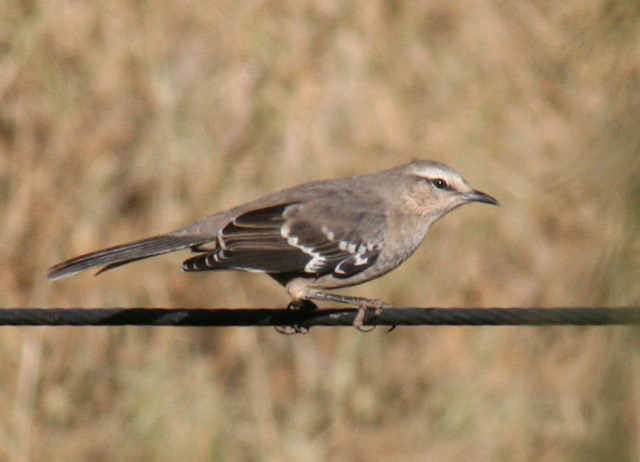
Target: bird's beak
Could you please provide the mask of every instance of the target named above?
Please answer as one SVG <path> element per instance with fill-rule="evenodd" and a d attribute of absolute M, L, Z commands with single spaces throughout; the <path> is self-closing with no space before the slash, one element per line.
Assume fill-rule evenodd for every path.
<path fill-rule="evenodd" d="M 475 190 L 467 194 L 468 201 L 473 201 L 485 203 L 498 206 L 500 205 L 499 201 L 493 197 L 483 192 Z"/>

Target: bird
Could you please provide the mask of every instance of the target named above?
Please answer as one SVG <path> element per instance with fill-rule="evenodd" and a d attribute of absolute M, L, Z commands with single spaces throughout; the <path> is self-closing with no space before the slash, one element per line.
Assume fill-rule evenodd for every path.
<path fill-rule="evenodd" d="M 365 310 L 372 309 L 378 311 L 392 306 L 382 300 L 336 294 L 329 291 L 363 283 L 382 276 L 399 266 L 413 254 L 423 241 L 431 225 L 437 220 L 462 205 L 475 202 L 500 205 L 495 198 L 474 188 L 454 169 L 440 162 L 417 160 L 382 171 L 343 178 L 317 181 L 294 186 L 209 216 L 181 229 L 77 256 L 49 268 L 47 276 L 51 281 L 101 266 L 96 275 L 132 262 L 183 249 L 189 249 L 196 254 L 182 263 L 182 270 L 188 272 L 231 270 L 266 273 L 285 288 L 290 298 L 288 308 L 316 309 L 315 301 L 329 301 L 349 305 L 360 309 L 353 325 L 362 326 Z"/>

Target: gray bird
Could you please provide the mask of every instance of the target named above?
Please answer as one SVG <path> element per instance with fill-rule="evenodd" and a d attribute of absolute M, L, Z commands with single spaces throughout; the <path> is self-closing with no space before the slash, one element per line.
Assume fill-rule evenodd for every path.
<path fill-rule="evenodd" d="M 458 172 L 443 164 L 429 161 L 415 161 L 391 169 L 371 174 L 302 184 L 210 216 L 180 230 L 96 251 L 64 261 L 49 269 L 48 279 L 59 279 L 94 267 L 103 266 L 96 274 L 142 259 L 182 249 L 189 248 L 198 255 L 184 261 L 181 268 L 185 271 L 237 270 L 266 273 L 285 287 L 291 299 L 290 308 L 305 308 L 316 307 L 310 300 L 325 300 L 347 304 L 360 308 L 356 324 L 361 325 L 365 309 L 379 309 L 391 306 L 379 300 L 333 294 L 325 291 L 359 284 L 380 277 L 404 262 L 422 242 L 430 226 L 438 219 L 459 206 L 472 202 L 500 205 L 495 198 L 471 187 Z"/>

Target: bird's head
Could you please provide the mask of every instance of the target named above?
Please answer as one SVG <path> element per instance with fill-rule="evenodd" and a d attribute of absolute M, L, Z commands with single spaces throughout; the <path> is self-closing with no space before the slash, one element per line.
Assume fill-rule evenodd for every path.
<path fill-rule="evenodd" d="M 485 193 L 471 187 L 457 171 L 441 163 L 428 161 L 414 161 L 404 167 L 403 173 L 406 181 L 406 206 L 413 212 L 436 219 L 456 208 L 469 202 L 480 202 L 495 205 L 500 205 L 496 199 Z"/>

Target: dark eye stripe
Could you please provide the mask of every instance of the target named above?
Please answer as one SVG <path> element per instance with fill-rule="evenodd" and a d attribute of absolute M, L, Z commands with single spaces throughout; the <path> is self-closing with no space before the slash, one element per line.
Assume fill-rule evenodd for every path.
<path fill-rule="evenodd" d="M 439 178 L 435 178 L 437 179 L 432 180 L 433 183 L 436 188 L 441 189 L 446 189 L 449 187 L 448 182 L 443 179 Z"/>
<path fill-rule="evenodd" d="M 449 184 L 448 181 L 440 177 L 436 178 L 431 178 L 424 176 L 415 174 L 417 175 L 412 175 L 417 179 L 424 182 L 431 184 L 436 188 L 442 190 L 453 190 L 453 186 Z"/>

